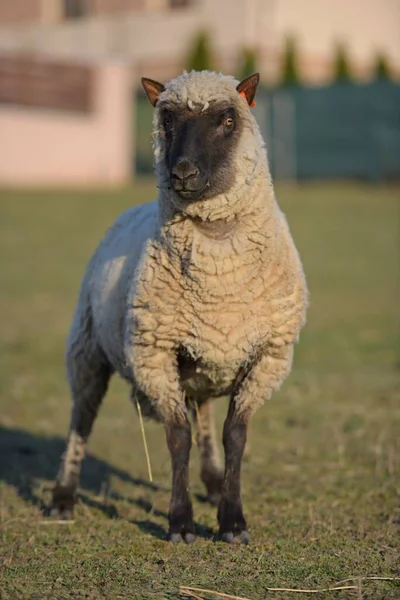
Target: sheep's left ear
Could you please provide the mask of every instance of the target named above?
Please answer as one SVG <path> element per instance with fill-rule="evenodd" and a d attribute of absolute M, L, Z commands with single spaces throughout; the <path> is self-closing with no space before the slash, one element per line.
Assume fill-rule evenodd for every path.
<path fill-rule="evenodd" d="M 157 102 L 159 95 L 165 90 L 165 86 L 163 84 L 151 79 L 142 77 L 141 82 L 148 99 L 153 106 L 155 106 Z"/>
<path fill-rule="evenodd" d="M 236 88 L 240 95 L 245 97 L 249 106 L 254 106 L 254 100 L 256 92 L 257 87 L 260 79 L 259 73 L 254 73 L 246 78 L 238 84 L 237 88 Z"/>

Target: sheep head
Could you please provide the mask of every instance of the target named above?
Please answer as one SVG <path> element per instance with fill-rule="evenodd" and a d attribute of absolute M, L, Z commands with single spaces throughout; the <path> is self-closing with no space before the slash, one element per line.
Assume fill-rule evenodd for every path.
<path fill-rule="evenodd" d="M 227 193 L 240 179 L 240 160 L 252 154 L 252 145 L 259 151 L 263 146 L 256 123 L 248 107 L 254 105 L 254 99 L 260 75 L 253 74 L 238 84 L 232 77 L 206 71 L 198 72 L 193 71 L 182 75 L 164 85 L 153 80 L 142 78 L 142 85 L 151 104 L 156 107 L 154 122 L 155 138 L 154 146 L 156 169 L 160 187 L 168 188 L 171 193 L 171 199 L 178 208 L 185 210 L 189 205 L 214 198 Z M 250 129 L 252 134 L 250 145 L 243 140 L 245 131 Z M 240 148 L 244 143 L 247 148 Z"/>

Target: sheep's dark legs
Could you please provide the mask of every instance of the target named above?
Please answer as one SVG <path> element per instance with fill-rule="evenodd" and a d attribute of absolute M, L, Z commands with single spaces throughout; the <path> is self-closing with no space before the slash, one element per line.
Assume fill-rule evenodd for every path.
<path fill-rule="evenodd" d="M 230 403 L 228 414 L 224 424 L 223 433 L 223 441 L 225 452 L 225 472 L 221 498 L 218 509 L 219 533 L 223 540 L 231 543 L 237 535 L 239 540 L 244 543 L 248 543 L 249 539 L 246 522 L 242 509 L 240 476 L 241 474 L 241 465 L 246 441 L 248 422 L 245 417 L 235 414 L 235 401 L 232 399 Z"/>
<path fill-rule="evenodd" d="M 82 461 L 85 455 L 86 444 L 99 408 L 102 399 L 106 392 L 111 372 L 110 367 L 102 362 L 95 363 L 94 358 L 89 365 L 86 355 L 84 364 L 74 364 L 74 368 L 70 378 L 73 403 L 69 436 L 66 450 L 62 457 L 59 471 L 53 493 L 51 515 L 64 519 L 68 519 L 72 517 L 75 502 L 76 490 L 78 484 Z"/>
<path fill-rule="evenodd" d="M 212 404 L 213 400 L 207 400 L 199 403 L 193 413 L 197 427 L 197 445 L 200 456 L 201 466 L 201 478 L 206 487 L 209 501 L 216 506 L 220 499 L 223 481 L 223 472 L 221 468 L 220 460 L 216 438 L 215 426 L 212 409 Z"/>
<path fill-rule="evenodd" d="M 166 432 L 167 442 L 171 457 L 172 467 L 172 493 L 169 514 L 169 537 L 172 542 L 177 543 L 183 539 L 188 543 L 192 542 L 195 538 L 192 506 L 189 494 L 189 457 L 191 445 L 191 430 L 189 421 L 187 419 L 176 421 L 168 421 L 166 424 Z"/>

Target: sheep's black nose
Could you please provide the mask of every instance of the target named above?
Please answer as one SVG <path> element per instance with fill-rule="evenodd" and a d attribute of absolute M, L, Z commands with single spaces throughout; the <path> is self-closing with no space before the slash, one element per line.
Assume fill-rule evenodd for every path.
<path fill-rule="evenodd" d="M 199 169 L 190 161 L 184 159 L 180 161 L 176 164 L 172 170 L 172 177 L 176 182 L 180 184 L 193 183 L 199 174 Z"/>

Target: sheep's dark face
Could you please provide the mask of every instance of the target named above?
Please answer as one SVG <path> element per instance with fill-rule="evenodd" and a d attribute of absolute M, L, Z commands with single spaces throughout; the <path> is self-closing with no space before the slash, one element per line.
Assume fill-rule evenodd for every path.
<path fill-rule="evenodd" d="M 160 97 L 160 134 L 164 139 L 165 154 L 164 158 L 168 179 L 164 184 L 172 188 L 179 197 L 189 202 L 213 197 L 228 190 L 233 185 L 235 178 L 235 151 L 244 125 L 233 102 L 210 102 L 206 110 L 191 104 L 190 108 L 167 100 L 162 94 L 166 89 L 162 83 L 146 78 L 142 78 L 142 85 L 149 100 L 153 106 L 157 106 Z M 247 102 L 249 106 L 253 106 L 257 86 L 259 82 L 259 74 L 255 73 L 249 76 L 237 85 L 236 90 Z M 184 74 L 182 78 L 199 77 L 203 84 L 207 77 L 207 72 L 198 73 Z M 211 81 L 215 83 L 215 74 L 210 73 Z"/>
<path fill-rule="evenodd" d="M 179 108 L 173 105 L 162 107 L 161 116 L 162 133 L 165 141 L 165 163 L 169 176 L 169 184 L 179 197 L 189 202 L 212 197 L 229 189 L 233 183 L 235 174 L 234 161 L 234 154 L 242 129 L 242 124 L 234 106 L 226 103 L 218 103 L 211 105 L 205 112 Z"/>

